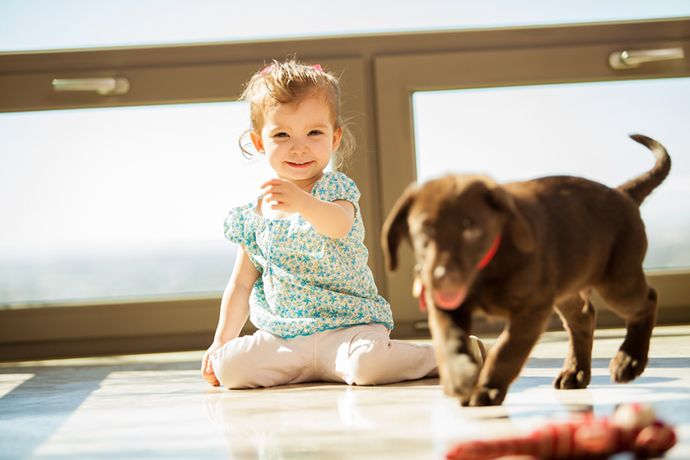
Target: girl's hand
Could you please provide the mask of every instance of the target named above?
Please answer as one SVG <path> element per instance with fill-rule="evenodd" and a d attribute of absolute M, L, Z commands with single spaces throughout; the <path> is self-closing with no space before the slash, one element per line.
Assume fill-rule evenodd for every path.
<path fill-rule="evenodd" d="M 213 368 L 212 362 L 210 358 L 215 351 L 223 345 L 214 343 L 206 352 L 203 358 L 201 370 L 203 378 L 210 384 L 213 386 L 220 386 L 220 383 L 215 374 Z"/>
<path fill-rule="evenodd" d="M 312 196 L 291 182 L 283 179 L 275 178 L 266 182 L 261 186 L 264 202 L 267 203 L 271 210 L 280 211 L 287 213 L 298 213 L 303 207 L 305 202 Z"/>
<path fill-rule="evenodd" d="M 277 178 L 268 181 L 261 186 L 264 193 L 262 206 L 266 205 L 270 211 L 278 211 L 286 215 L 298 213 L 313 226 L 316 231 L 329 238 L 341 238 L 346 236 L 351 230 L 355 217 L 355 206 L 347 200 L 337 200 L 330 202 L 323 201 L 306 192 L 291 182 Z"/>

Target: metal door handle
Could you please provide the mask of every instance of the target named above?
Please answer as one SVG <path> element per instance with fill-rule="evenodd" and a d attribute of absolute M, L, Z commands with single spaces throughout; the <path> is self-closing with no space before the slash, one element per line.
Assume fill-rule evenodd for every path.
<path fill-rule="evenodd" d="M 118 77 L 114 78 L 86 78 L 64 79 L 54 79 L 52 82 L 55 91 L 94 91 L 100 95 L 121 95 L 126 94 L 129 90 L 130 85 L 128 79 L 123 77 Z"/>
<path fill-rule="evenodd" d="M 638 67 L 643 63 L 657 61 L 679 59 L 684 59 L 684 51 L 682 47 L 677 48 L 662 49 L 648 50 L 622 51 L 611 53 L 609 57 L 609 65 L 614 69 L 626 69 Z"/>

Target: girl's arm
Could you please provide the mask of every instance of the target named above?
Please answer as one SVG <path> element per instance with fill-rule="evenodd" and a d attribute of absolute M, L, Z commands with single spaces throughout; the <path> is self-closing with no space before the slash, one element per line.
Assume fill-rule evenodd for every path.
<path fill-rule="evenodd" d="M 230 280 L 225 289 L 221 302 L 220 316 L 213 342 L 203 357 L 202 366 L 202 374 L 205 380 L 215 387 L 221 385 L 214 373 L 210 357 L 221 346 L 233 339 L 238 337 L 249 315 L 249 300 L 252 288 L 259 276 L 259 272 L 249 258 L 244 250 L 240 245 Z"/>
<path fill-rule="evenodd" d="M 304 206 L 299 212 L 302 217 L 306 220 L 320 233 L 330 238 L 335 239 L 345 237 L 350 231 L 354 222 L 355 214 L 355 207 L 351 202 L 344 200 L 338 200 L 331 202 L 327 202 L 319 199 L 309 194 Z"/>
<path fill-rule="evenodd" d="M 291 182 L 280 179 L 272 179 L 265 183 L 262 187 L 264 193 L 263 200 L 273 210 L 277 210 L 289 213 L 299 212 L 302 217 L 306 220 L 320 233 L 330 238 L 341 238 L 347 235 L 350 231 L 354 222 L 355 214 L 355 207 L 351 202 L 344 200 L 337 200 L 330 202 L 321 200 L 306 192 Z"/>

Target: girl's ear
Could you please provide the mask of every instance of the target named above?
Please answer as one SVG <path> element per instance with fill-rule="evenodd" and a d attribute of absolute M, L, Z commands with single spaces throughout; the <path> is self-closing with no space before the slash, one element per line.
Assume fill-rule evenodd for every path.
<path fill-rule="evenodd" d="M 263 142 L 260 135 L 253 131 L 249 132 L 251 140 L 254 146 L 259 153 L 265 153 L 264 151 Z"/>
<path fill-rule="evenodd" d="M 338 147 L 342 137 L 343 132 L 343 128 L 342 127 L 338 127 L 338 128 L 334 130 L 333 140 L 332 151 L 336 151 Z"/>

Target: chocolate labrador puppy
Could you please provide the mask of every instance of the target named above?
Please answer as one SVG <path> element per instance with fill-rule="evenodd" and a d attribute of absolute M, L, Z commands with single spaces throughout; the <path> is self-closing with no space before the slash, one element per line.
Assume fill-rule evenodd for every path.
<path fill-rule="evenodd" d="M 569 353 L 554 384 L 559 389 L 585 388 L 590 382 L 595 311 L 590 300 L 591 289 L 595 288 L 609 308 L 626 320 L 627 330 L 625 340 L 609 366 L 612 380 L 619 383 L 631 381 L 642 373 L 646 365 L 651 334 L 656 320 L 657 294 L 647 283 L 642 267 L 647 247 L 645 228 L 639 212 L 640 203 L 670 174 L 671 160 L 663 146 L 644 135 L 631 135 L 632 139 L 648 147 L 656 156 L 656 164 L 651 170 L 614 189 L 580 177 L 556 176 L 499 185 L 486 176 L 448 175 L 408 189 L 395 205 L 384 225 L 383 244 L 390 270 L 396 270 L 398 246 L 404 240 L 411 241 L 417 262 L 416 292 L 428 309 L 430 328 L 439 365 L 441 383 L 447 395 L 459 397 L 462 404 L 478 406 L 502 404 L 511 383 L 516 379 L 555 308 L 569 335 Z M 491 348 L 481 370 L 467 351 L 474 311 L 507 318 L 506 328 Z"/>

